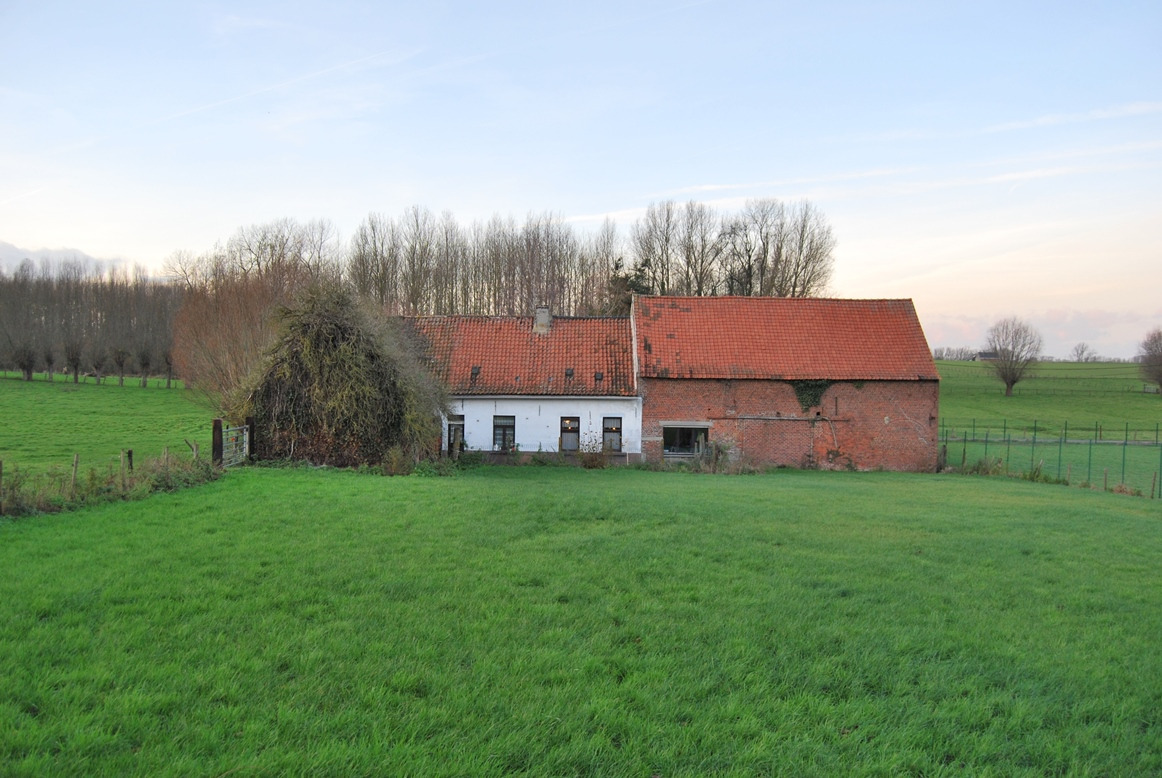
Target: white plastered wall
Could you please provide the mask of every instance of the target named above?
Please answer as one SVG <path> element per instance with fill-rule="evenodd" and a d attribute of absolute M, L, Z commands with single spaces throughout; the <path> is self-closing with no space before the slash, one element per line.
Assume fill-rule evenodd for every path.
<path fill-rule="evenodd" d="M 641 397 L 492 397 L 488 398 L 453 398 L 450 413 L 464 416 L 466 450 L 492 451 L 493 445 L 493 416 L 515 416 L 515 440 L 521 452 L 555 452 L 559 449 L 561 417 L 579 417 L 582 444 L 591 439 L 601 443 L 604 417 L 620 417 L 622 421 L 622 453 L 641 453 Z M 447 448 L 447 424 L 445 419 L 442 447 Z"/>

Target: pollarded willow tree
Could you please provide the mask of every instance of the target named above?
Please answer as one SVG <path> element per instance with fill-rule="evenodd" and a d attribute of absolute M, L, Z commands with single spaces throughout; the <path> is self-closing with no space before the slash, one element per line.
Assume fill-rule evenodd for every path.
<path fill-rule="evenodd" d="M 1147 334 L 1139 347 L 1139 355 L 1141 371 L 1143 378 L 1162 387 L 1162 328 L 1156 328 Z"/>
<path fill-rule="evenodd" d="M 1005 384 L 1005 396 L 1011 396 L 1015 385 L 1027 377 L 1040 356 L 1042 348 L 1042 338 L 1039 332 L 1029 324 L 1016 317 L 1009 317 L 994 324 L 988 331 L 987 347 L 994 355 L 992 366 L 998 378 Z"/>
<path fill-rule="evenodd" d="M 305 460 L 318 464 L 348 466 L 380 463 L 392 448 L 399 448 L 414 461 L 438 446 L 440 414 L 446 406 L 443 390 L 421 363 L 419 352 L 397 320 L 372 316 L 359 306 L 345 287 L 333 283 L 312 286 L 292 305 L 278 312 L 279 334 L 272 348 L 232 403 L 234 418 L 254 417 L 257 426 L 255 452 L 259 458 Z"/>

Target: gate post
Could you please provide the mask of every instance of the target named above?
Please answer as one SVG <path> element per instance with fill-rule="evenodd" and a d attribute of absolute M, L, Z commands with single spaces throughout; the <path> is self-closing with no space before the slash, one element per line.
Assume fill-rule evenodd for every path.
<path fill-rule="evenodd" d="M 223 459 L 223 422 L 221 418 L 213 418 L 212 437 L 212 455 L 211 457 L 212 465 L 221 467 Z"/>
<path fill-rule="evenodd" d="M 245 419 L 245 424 L 248 430 L 248 443 L 247 456 L 250 461 L 255 461 L 256 457 L 256 426 L 255 417 L 250 416 Z"/>

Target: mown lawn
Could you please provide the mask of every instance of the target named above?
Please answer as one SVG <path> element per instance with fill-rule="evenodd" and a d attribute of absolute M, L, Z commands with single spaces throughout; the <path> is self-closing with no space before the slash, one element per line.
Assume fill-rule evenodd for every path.
<path fill-rule="evenodd" d="M 998 479 L 924 475 L 794 472 L 734 477 L 546 468 L 486 468 L 449 478 L 387 478 L 337 471 L 243 469 L 205 487 L 139 502 L 0 524 L 0 763 L 5 774 L 248 775 L 313 774 L 422 775 L 1145 775 L 1162 773 L 1162 578 L 1162 511 L 1158 502 Z"/>

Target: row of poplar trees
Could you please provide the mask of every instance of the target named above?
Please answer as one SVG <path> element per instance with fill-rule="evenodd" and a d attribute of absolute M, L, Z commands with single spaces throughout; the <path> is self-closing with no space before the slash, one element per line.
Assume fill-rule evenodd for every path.
<path fill-rule="evenodd" d="M 119 270 L 100 272 L 79 263 L 34 266 L 28 262 L 12 275 L 0 274 L 0 358 L 31 377 L 33 369 L 102 375 L 176 373 L 219 396 L 237 387 L 275 336 L 274 312 L 320 281 L 341 283 L 376 311 L 391 314 L 528 315 L 536 305 L 548 305 L 557 315 L 626 315 L 633 293 L 686 295 L 815 296 L 825 292 L 831 273 L 835 238 L 825 218 L 810 202 L 750 201 L 738 212 L 720 212 L 700 202 L 652 204 L 624 236 L 610 220 L 593 233 L 580 233 L 570 222 L 554 214 L 530 214 L 523 222 L 499 216 L 465 225 L 452 215 L 414 206 L 395 218 L 373 213 L 343 242 L 331 222 L 282 220 L 243 229 L 202 255 L 179 251 L 167 260 L 165 281 Z"/>

